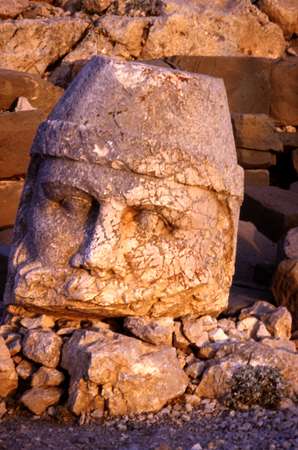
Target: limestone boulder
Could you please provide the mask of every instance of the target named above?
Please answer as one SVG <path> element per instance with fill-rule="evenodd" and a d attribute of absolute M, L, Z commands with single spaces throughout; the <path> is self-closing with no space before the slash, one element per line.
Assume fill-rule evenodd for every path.
<path fill-rule="evenodd" d="M 24 184 L 23 180 L 15 181 L 11 180 L 0 181 L 0 227 L 7 227 L 13 225 L 15 222 L 16 214 L 20 199 Z"/>
<path fill-rule="evenodd" d="M 78 42 L 89 25 L 88 21 L 83 19 L 62 17 L 63 18 L 43 19 L 27 19 L 15 21 L 4 21 L 0 22 L 0 52 L 1 68 L 9 69 L 41 75 L 47 70 L 48 66 L 52 64 L 69 52 L 74 45 Z"/>
<path fill-rule="evenodd" d="M 205 398 L 222 398 L 229 393 L 232 377 L 236 370 L 247 365 L 256 366 L 264 366 L 274 368 L 279 370 L 289 389 L 289 395 L 294 398 L 297 394 L 298 390 L 298 353 L 278 348 L 273 348 L 263 344 L 251 340 L 251 341 L 241 343 L 227 344 L 219 349 L 216 355 L 216 359 L 212 362 L 209 368 L 204 373 L 201 381 L 196 391 L 196 395 Z"/>
<path fill-rule="evenodd" d="M 134 336 L 142 340 L 151 344 L 158 345 L 165 345 L 172 346 L 172 341 L 174 329 L 174 320 L 171 318 L 162 318 L 158 320 L 151 319 L 147 318 L 130 317 L 125 319 L 124 324 L 125 328 L 131 332 Z"/>
<path fill-rule="evenodd" d="M 29 359 L 33 361 L 44 365 L 49 368 L 56 368 L 60 360 L 60 354 L 62 343 L 61 337 L 57 336 L 54 332 L 50 330 L 38 329 L 34 329 L 28 331 L 25 336 L 23 343 L 23 352 L 25 356 Z"/>
<path fill-rule="evenodd" d="M 260 231 L 271 240 L 276 242 L 290 229 L 298 226 L 298 195 L 291 191 L 272 186 L 265 187 L 249 186 L 246 189 L 244 203 L 241 212 L 241 220 L 253 222 L 258 229 Z"/>
<path fill-rule="evenodd" d="M 267 14 L 271 21 L 279 25 L 282 29 L 285 35 L 285 36 L 289 37 L 295 33 L 298 34 L 298 5 L 296 0 L 260 0 L 258 4 L 259 8 L 266 14 Z"/>
<path fill-rule="evenodd" d="M 55 387 L 50 387 L 34 387 L 27 391 L 23 394 L 20 400 L 30 411 L 37 415 L 42 415 L 46 410 L 50 406 L 54 405 L 58 403 L 62 394 L 62 389 Z"/>
<path fill-rule="evenodd" d="M 63 373 L 55 369 L 42 366 L 34 373 L 32 377 L 31 384 L 32 387 L 51 386 L 56 386 L 60 385 L 63 381 L 64 377 Z"/>
<path fill-rule="evenodd" d="M 272 116 L 285 125 L 298 125 L 298 57 L 293 57 L 288 59 L 278 61 L 272 66 L 271 89 L 271 112 Z"/>
<path fill-rule="evenodd" d="M 62 367 L 68 371 L 71 377 L 70 394 L 70 405 L 75 412 L 73 398 L 77 398 L 77 388 L 82 389 L 82 379 L 97 386 L 101 386 L 101 397 L 106 400 L 109 413 L 113 415 L 122 415 L 160 410 L 167 402 L 183 394 L 187 386 L 188 378 L 180 368 L 175 349 L 166 347 L 160 348 L 144 343 L 137 339 L 114 333 L 108 330 L 96 331 L 80 331 L 75 332 L 71 338 L 63 347 Z M 97 395 L 95 391 L 90 397 L 91 401 Z"/>
<path fill-rule="evenodd" d="M 3 398 L 7 397 L 10 394 L 15 391 L 18 385 L 18 378 L 14 363 L 12 359 L 9 351 L 6 345 L 2 336 L 0 336 L 0 396 Z"/>
<path fill-rule="evenodd" d="M 291 260 L 285 260 L 280 263 L 278 267 L 274 276 L 273 281 L 272 290 L 276 301 L 278 305 L 285 306 L 290 312 L 292 316 L 293 320 L 293 330 L 298 330 L 298 316 L 297 312 L 298 298 L 298 259 L 293 259 Z"/>
<path fill-rule="evenodd" d="M 10 19 L 14 18 L 25 10 L 29 5 L 29 0 L 0 0 L 0 19 Z"/>

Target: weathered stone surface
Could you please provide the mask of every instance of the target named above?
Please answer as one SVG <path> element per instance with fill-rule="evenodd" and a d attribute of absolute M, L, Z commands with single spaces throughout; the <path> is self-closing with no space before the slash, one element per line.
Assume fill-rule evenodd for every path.
<path fill-rule="evenodd" d="M 259 169 L 268 168 L 276 164 L 276 155 L 271 152 L 248 149 L 238 147 L 237 150 L 238 159 L 238 163 L 244 168 L 249 169 Z"/>
<path fill-rule="evenodd" d="M 172 346 L 172 341 L 174 329 L 174 322 L 172 318 L 165 317 L 158 320 L 154 320 L 146 318 L 133 317 L 125 318 L 124 324 L 125 328 L 129 330 L 133 335 L 139 338 L 148 343 L 156 345 L 165 345 Z"/>
<path fill-rule="evenodd" d="M 29 4 L 29 0 L 0 0 L 0 19 L 10 19 L 16 17 L 17 15 L 21 13 L 27 8 Z"/>
<path fill-rule="evenodd" d="M 271 21 L 278 24 L 282 29 L 285 35 L 285 36 L 289 37 L 295 33 L 298 34 L 298 5 L 296 0 L 260 0 L 258 5 L 263 12 L 268 15 Z"/>
<path fill-rule="evenodd" d="M 292 316 L 293 322 L 293 331 L 298 329 L 298 262 L 297 258 L 292 260 L 285 260 L 280 263 L 274 276 L 272 290 L 275 298 L 278 304 L 286 307 L 290 312 Z"/>
<path fill-rule="evenodd" d="M 31 0 L 30 3 L 29 8 L 25 9 L 27 10 L 22 14 L 22 18 L 28 19 L 47 18 L 56 17 L 60 17 L 64 15 L 65 13 L 63 9 L 58 7 L 56 7 L 46 2 L 40 1 L 33 1 Z"/>
<path fill-rule="evenodd" d="M 274 349 L 279 349 L 292 352 L 296 352 L 296 346 L 294 342 L 287 339 L 275 338 L 274 339 L 270 338 L 265 338 L 260 342 L 264 345 L 266 345 Z"/>
<path fill-rule="evenodd" d="M 282 376 L 288 384 L 291 396 L 296 397 L 298 390 L 298 357 L 297 353 L 292 353 L 286 350 L 269 348 L 271 347 L 252 341 L 242 343 L 228 344 L 217 352 L 215 361 L 204 373 L 201 381 L 197 389 L 196 393 L 199 397 L 214 398 L 221 398 L 229 392 L 231 378 L 234 372 L 241 366 L 245 366 L 249 363 L 253 366 L 259 365 L 263 366 L 267 366 L 279 369 Z"/>
<path fill-rule="evenodd" d="M 44 315 L 39 316 L 34 318 L 28 317 L 23 318 L 20 322 L 22 326 L 31 330 L 31 329 L 40 328 L 53 328 L 55 325 L 55 320 L 50 316 Z"/>
<path fill-rule="evenodd" d="M 260 233 L 252 222 L 239 221 L 238 236 L 237 244 L 236 265 L 234 279 L 234 283 L 251 285 L 255 284 L 255 275 L 257 264 L 263 264 L 275 266 L 277 262 L 277 245 L 274 243 L 261 233 Z"/>
<path fill-rule="evenodd" d="M 37 415 L 42 415 L 46 410 L 50 406 L 57 404 L 62 394 L 62 389 L 55 387 L 34 387 L 23 394 L 20 400 L 30 411 Z"/>
<path fill-rule="evenodd" d="M 216 77 L 223 78 L 227 92 L 230 109 L 232 112 L 244 114 L 269 114 L 270 106 L 270 82 L 272 61 L 270 59 L 250 57 L 212 56 L 214 57 L 192 56 L 176 56 L 166 59 L 170 64 L 179 69 L 191 72 L 200 73 Z"/>
<path fill-rule="evenodd" d="M 100 396 L 99 389 L 98 385 L 90 381 L 86 381 L 80 378 L 79 380 L 72 382 L 69 390 L 69 394 L 68 405 L 72 412 L 78 416 L 84 415 L 84 414 L 100 410 L 102 416 L 104 412 L 104 399 Z"/>
<path fill-rule="evenodd" d="M 268 170 L 260 169 L 256 169 L 258 170 L 245 170 L 244 175 L 245 187 L 248 186 L 269 186 L 270 182 L 270 175 Z"/>
<path fill-rule="evenodd" d="M 29 152 L 39 124 L 46 118 L 45 114 L 37 110 L 35 111 L 30 111 L 10 112 L 0 113 L 0 177 L 5 178 L 25 174 L 27 170 L 30 158 Z"/>
<path fill-rule="evenodd" d="M 26 193 L 20 211 L 13 250 L 19 257 L 12 259 L 6 302 L 62 313 L 73 311 L 80 316 L 125 316 L 178 317 L 191 313 L 195 315 L 218 315 L 226 306 L 233 272 L 239 209 L 243 188 L 243 170 L 237 165 L 229 112 L 222 80 L 140 64 L 95 57 L 83 70 L 72 87 L 39 129 L 32 151 L 33 159 L 26 185 Z M 20 225 L 25 221 L 28 227 L 26 238 Z"/>
<path fill-rule="evenodd" d="M 14 356 L 20 352 L 22 347 L 21 343 L 22 339 L 20 335 L 16 333 L 10 333 L 5 336 L 5 343 L 9 351 L 11 356 Z"/>
<path fill-rule="evenodd" d="M 254 289 L 250 289 L 246 287 L 243 287 L 232 285 L 229 298 L 229 305 L 226 313 L 230 315 L 234 315 L 241 312 L 245 308 L 249 308 L 257 302 L 259 301 L 263 301 L 267 302 L 274 301 L 274 299 L 271 293 L 263 290 Z M 239 317 L 244 318 L 242 315 Z"/>
<path fill-rule="evenodd" d="M 0 336 L 0 397 L 4 398 L 10 394 L 15 391 L 18 385 L 18 378 L 13 361 L 11 357 L 8 349 L 6 345 L 2 336 Z"/>
<path fill-rule="evenodd" d="M 243 309 L 240 314 L 239 318 L 242 320 L 248 317 L 255 317 L 261 320 L 266 320 L 268 316 L 270 316 L 276 309 L 276 307 L 272 304 L 268 302 L 264 301 L 257 301 L 253 306 Z"/>
<path fill-rule="evenodd" d="M 87 20 L 75 18 L 64 18 L 42 19 L 27 19 L 15 21 L 4 21 L 0 23 L 0 54 L 1 68 L 10 69 L 41 75 L 43 75 L 49 65 L 54 63 L 69 51 L 75 45 L 89 25 Z"/>
<path fill-rule="evenodd" d="M 283 144 L 280 138 L 280 133 L 277 132 L 275 128 L 274 122 L 270 117 L 265 114 L 250 114 L 232 113 L 232 119 L 237 147 L 241 147 L 254 150 L 270 150 L 283 151 Z"/>
<path fill-rule="evenodd" d="M 55 369 L 46 367 L 41 367 L 38 371 L 34 373 L 32 377 L 31 384 L 32 387 L 51 386 L 57 386 L 61 384 L 64 380 L 64 376 L 63 373 Z"/>
<path fill-rule="evenodd" d="M 278 240 L 291 228 L 298 226 L 298 195 L 290 191 L 278 188 L 273 186 L 267 187 L 246 186 L 244 203 L 241 210 L 241 219 L 247 221 L 253 222 L 258 229 L 270 239 L 274 241 Z"/>
<path fill-rule="evenodd" d="M 298 261 L 298 227 L 295 227 L 288 231 L 282 243 L 282 254 L 284 258 L 293 259 L 297 259 Z"/>
<path fill-rule="evenodd" d="M 7 227 L 13 225 L 15 222 L 16 214 L 24 183 L 21 179 L 20 181 L 0 181 L 0 227 Z"/>
<path fill-rule="evenodd" d="M 170 400 L 183 394 L 187 385 L 187 377 L 179 366 L 176 352 L 173 348 L 165 347 L 159 349 L 155 346 L 146 344 L 139 340 L 105 330 L 95 332 L 79 330 L 75 332 L 71 338 L 63 347 L 62 365 L 71 375 L 70 395 L 73 391 L 73 385 L 76 386 L 83 379 L 87 382 L 91 382 L 102 387 L 101 395 L 107 402 L 109 412 L 113 415 L 158 411 Z M 79 407 L 81 414 L 83 408 Z M 71 400 L 71 405 L 76 403 Z"/>
<path fill-rule="evenodd" d="M 253 338 L 255 335 L 257 331 L 259 324 L 259 322 L 257 318 L 253 317 L 248 317 L 239 321 L 237 325 L 237 330 L 243 332 L 246 338 L 246 339 Z"/>
<path fill-rule="evenodd" d="M 27 332 L 24 339 L 23 344 L 23 352 L 25 356 L 35 362 L 42 364 L 47 367 L 52 368 L 56 368 L 59 362 L 60 358 L 60 352 L 62 344 L 62 339 L 58 336 L 51 330 L 35 329 Z"/>
<path fill-rule="evenodd" d="M 190 317 L 186 317 L 182 319 L 183 328 L 183 332 L 189 341 L 189 342 L 194 344 L 199 347 L 207 341 L 208 343 L 208 332 L 217 329 L 217 324 L 216 320 L 209 316 L 204 316 L 197 319 Z"/>
<path fill-rule="evenodd" d="M 34 366 L 33 365 L 30 361 L 24 360 L 23 360 L 17 365 L 16 370 L 16 371 L 19 377 L 25 380 L 29 378 L 32 374 L 34 370 Z"/>
<path fill-rule="evenodd" d="M 36 75 L 10 70 L 0 69 L 0 110 L 6 110 L 11 108 L 18 98 L 25 97 L 34 108 L 38 109 L 46 114 L 48 114 L 61 96 L 63 92 L 63 90 Z"/>
<path fill-rule="evenodd" d="M 272 116 L 278 119 L 282 123 L 288 125 L 298 125 L 298 57 L 291 57 L 290 59 L 282 60 L 273 64 L 271 82 L 272 86 L 271 103 L 271 112 Z"/>

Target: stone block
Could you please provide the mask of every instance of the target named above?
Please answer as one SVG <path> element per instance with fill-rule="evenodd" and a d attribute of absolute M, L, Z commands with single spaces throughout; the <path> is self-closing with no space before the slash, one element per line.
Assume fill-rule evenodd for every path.
<path fill-rule="evenodd" d="M 293 331 L 298 330 L 298 259 L 293 259 L 289 260 L 285 260 L 280 263 L 277 269 L 273 280 L 272 291 L 274 295 L 276 303 L 287 308 L 292 315 L 293 325 Z"/>
<path fill-rule="evenodd" d="M 237 147 L 242 147 L 247 149 L 260 150 L 268 150 L 283 151 L 283 145 L 280 138 L 280 134 L 276 131 L 274 122 L 270 117 L 265 114 L 248 114 L 232 113 L 232 119 L 236 143 Z"/>
<path fill-rule="evenodd" d="M 269 186 L 270 182 L 270 175 L 268 170 L 262 169 L 257 169 L 255 170 L 245 170 L 244 174 L 245 176 L 245 187 L 250 186 Z"/>
<path fill-rule="evenodd" d="M 1 68 L 0 71 L 0 110 L 10 110 L 19 97 L 25 97 L 34 108 L 38 109 L 46 114 L 50 112 L 64 91 L 62 89 L 43 79 L 40 76 L 12 70 L 8 70 Z"/>
<path fill-rule="evenodd" d="M 276 165 L 276 156 L 274 153 L 270 152 L 240 148 L 238 146 L 237 150 L 238 158 L 238 162 L 243 168 L 248 169 L 263 169 L 271 167 L 272 165 Z"/>
<path fill-rule="evenodd" d="M 263 58 L 258 58 L 245 56 L 241 57 L 225 56 L 176 56 L 166 59 L 170 64 L 180 69 L 192 72 L 223 78 L 227 92 L 228 99 L 231 112 L 246 114 L 269 114 L 270 106 L 270 79 L 272 60 Z"/>
<path fill-rule="evenodd" d="M 25 10 L 29 5 L 29 0 L 0 0 L 0 19 L 12 19 L 14 18 Z"/>
<path fill-rule="evenodd" d="M 271 88 L 271 108 L 270 106 L 271 115 L 283 124 L 288 125 L 298 125 L 298 57 L 292 57 L 288 59 L 275 62 L 272 67 Z"/>
<path fill-rule="evenodd" d="M 247 186 L 246 189 L 244 202 L 241 211 L 241 219 L 247 221 L 253 222 L 258 229 L 270 239 L 277 242 L 289 229 L 298 226 L 298 195 L 290 191 L 271 186 L 263 187 Z"/>
<path fill-rule="evenodd" d="M 14 224 L 17 210 L 19 203 L 24 183 L 22 179 L 19 181 L 0 181 L 0 227 L 8 227 Z"/>
<path fill-rule="evenodd" d="M 46 118 L 45 114 L 36 110 L 30 111 L 10 112 L 0 113 L 0 178 L 7 178 L 15 176 L 24 175 L 27 170 L 30 158 L 30 149 L 39 124 Z"/>

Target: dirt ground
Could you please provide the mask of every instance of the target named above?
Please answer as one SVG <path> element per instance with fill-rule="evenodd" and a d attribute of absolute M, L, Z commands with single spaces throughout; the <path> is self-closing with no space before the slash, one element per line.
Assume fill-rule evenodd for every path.
<path fill-rule="evenodd" d="M 127 418 L 94 423 L 80 426 L 76 420 L 60 423 L 50 418 L 38 418 L 23 416 L 12 417 L 8 416 L 0 422 L 0 450 L 44 450 L 48 449 L 69 450 L 180 450 L 222 449 L 227 450 L 263 450 L 298 449 L 298 408 L 287 409 L 278 411 L 271 411 L 258 408 L 245 412 L 233 411 L 208 404 L 200 409 L 188 413 L 167 408 L 157 415 L 148 414 L 134 419 Z"/>

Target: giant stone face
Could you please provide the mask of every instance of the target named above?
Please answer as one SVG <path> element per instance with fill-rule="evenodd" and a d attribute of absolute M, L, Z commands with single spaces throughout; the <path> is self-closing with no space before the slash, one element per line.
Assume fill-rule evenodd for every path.
<path fill-rule="evenodd" d="M 74 314 L 99 317 L 132 315 L 171 316 L 217 314 L 225 308 L 234 268 L 235 246 L 239 208 L 242 198 L 242 172 L 237 163 L 229 112 L 223 83 L 218 79 L 105 58 L 95 57 L 83 70 L 68 90 L 46 122 L 41 125 L 32 148 L 32 160 L 18 215 L 5 302 L 16 304 L 30 310 L 50 311 L 57 315 Z"/>

